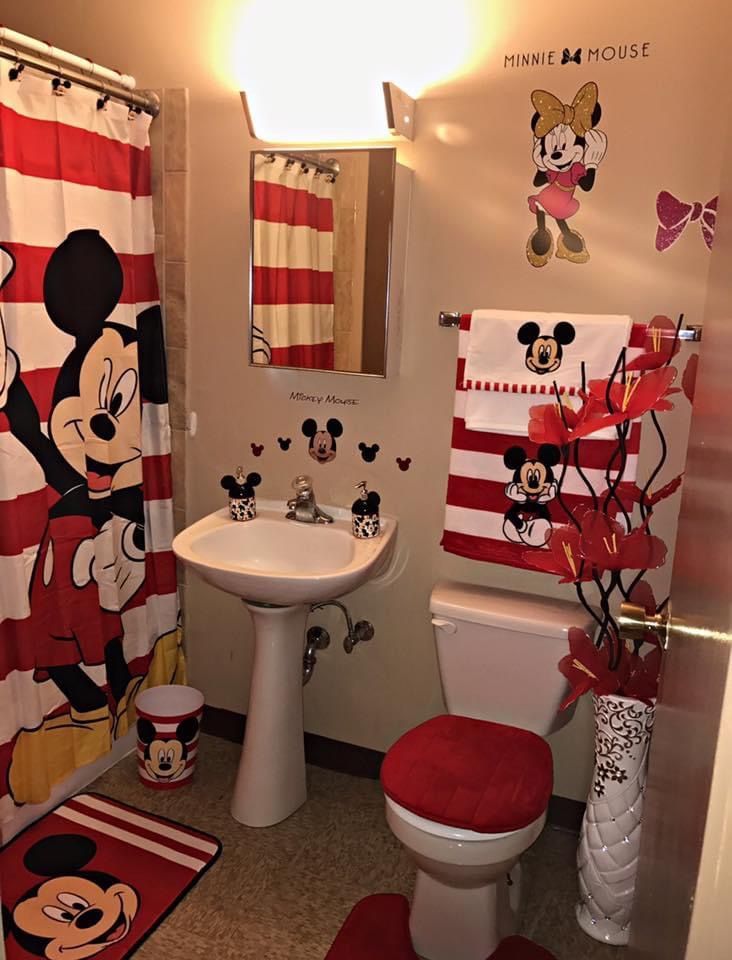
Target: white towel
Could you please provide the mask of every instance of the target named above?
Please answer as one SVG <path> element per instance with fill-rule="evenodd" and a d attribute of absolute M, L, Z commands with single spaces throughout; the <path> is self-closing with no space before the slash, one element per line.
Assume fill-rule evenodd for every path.
<path fill-rule="evenodd" d="M 465 394 L 465 420 L 467 429 L 486 432 L 493 432 L 526 438 L 527 434 L 531 407 L 553 402 L 549 396 L 544 397 L 536 395 L 469 390 Z M 594 432 L 594 439 L 613 439 L 617 436 L 614 426 Z M 576 398 L 563 400 L 564 405 L 568 404 L 577 409 L 581 401 Z"/>
<path fill-rule="evenodd" d="M 623 347 L 627 347 L 632 327 L 632 317 L 608 314 L 604 316 L 491 310 L 478 310 L 473 313 L 468 340 L 464 379 L 467 392 L 465 417 L 467 429 L 526 435 L 529 407 L 542 402 L 540 395 L 554 396 L 554 382 L 563 394 L 574 395 L 581 386 L 581 365 L 584 360 L 586 381 L 610 375 Z"/>
<path fill-rule="evenodd" d="M 473 313 L 464 375 L 466 383 L 491 384 L 478 389 L 504 389 L 503 384 L 525 386 L 533 392 L 553 393 L 552 384 L 556 382 L 563 392 L 574 393 L 581 383 L 581 363 L 585 363 L 587 379 L 604 377 L 610 373 L 622 348 L 627 346 L 633 321 L 630 316 L 545 313 L 493 310 L 478 310 Z"/>

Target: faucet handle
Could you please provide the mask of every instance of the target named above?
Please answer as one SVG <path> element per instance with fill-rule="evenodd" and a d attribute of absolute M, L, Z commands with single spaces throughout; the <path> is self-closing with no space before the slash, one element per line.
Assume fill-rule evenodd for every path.
<path fill-rule="evenodd" d="M 292 485 L 293 489 L 298 493 L 307 493 L 312 492 L 313 485 L 311 477 L 306 475 L 299 475 L 293 480 Z"/>

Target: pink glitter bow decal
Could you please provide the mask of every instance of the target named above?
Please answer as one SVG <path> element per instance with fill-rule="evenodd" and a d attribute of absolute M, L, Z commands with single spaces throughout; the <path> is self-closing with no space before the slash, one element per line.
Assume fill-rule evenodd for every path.
<path fill-rule="evenodd" d="M 690 222 L 699 220 L 702 234 L 706 246 L 711 249 L 714 238 L 718 197 L 714 197 L 705 205 L 699 202 L 687 203 L 679 200 L 667 191 L 662 191 L 657 195 L 656 206 L 659 223 L 656 234 L 655 244 L 657 251 L 662 252 L 669 248 L 676 242 Z"/>

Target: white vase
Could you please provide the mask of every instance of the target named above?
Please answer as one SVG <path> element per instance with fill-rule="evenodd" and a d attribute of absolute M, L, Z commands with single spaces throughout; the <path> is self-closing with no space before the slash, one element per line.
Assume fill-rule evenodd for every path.
<path fill-rule="evenodd" d="M 655 709 L 637 700 L 614 695 L 593 696 L 595 713 L 595 769 L 581 832 L 577 858 L 579 877 L 580 899 L 576 909 L 578 923 L 586 933 L 595 939 L 609 944 L 624 945 L 628 943 L 640 840 L 648 754 Z"/>

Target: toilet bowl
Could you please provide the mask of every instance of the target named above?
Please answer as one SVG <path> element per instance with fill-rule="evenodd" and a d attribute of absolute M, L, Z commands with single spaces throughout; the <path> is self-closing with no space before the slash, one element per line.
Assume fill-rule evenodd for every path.
<path fill-rule="evenodd" d="M 520 893 L 520 868 L 517 861 L 539 835 L 545 823 L 546 812 L 522 829 L 503 833 L 485 834 L 446 826 L 416 815 L 386 797 L 386 818 L 390 828 L 409 853 L 417 867 L 413 904 L 410 914 L 410 932 L 415 952 L 427 960 L 469 960 L 489 956 L 504 937 L 516 933 Z"/>
<path fill-rule="evenodd" d="M 557 712 L 568 687 L 556 665 L 568 650 L 568 629 L 574 626 L 592 632 L 588 614 L 577 604 L 450 582 L 437 583 L 431 595 L 431 609 L 447 715 L 426 721 L 400 738 L 387 753 L 382 770 L 388 824 L 416 864 L 417 874 L 410 918 L 410 931 L 416 952 L 425 960 L 486 960 L 503 937 L 514 934 L 520 901 L 520 858 L 542 832 L 552 785 L 551 753 L 543 737 L 565 725 L 572 711 Z"/>

